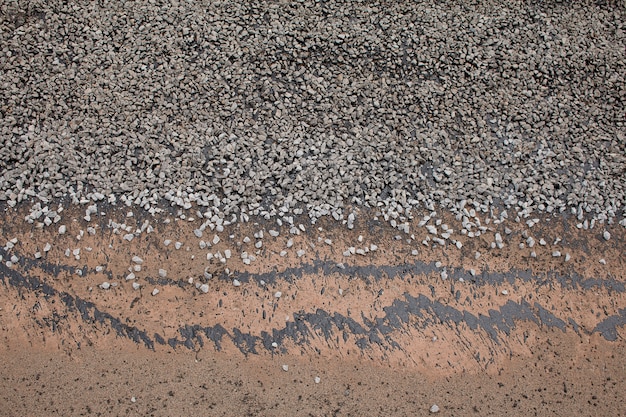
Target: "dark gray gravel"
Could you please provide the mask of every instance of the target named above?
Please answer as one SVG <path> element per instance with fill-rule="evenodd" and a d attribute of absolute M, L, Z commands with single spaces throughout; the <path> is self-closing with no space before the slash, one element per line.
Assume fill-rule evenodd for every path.
<path fill-rule="evenodd" d="M 485 210 L 497 203 L 518 208 L 524 215 L 534 211 L 569 211 L 602 219 L 623 218 L 626 199 L 626 31 L 624 7 L 553 3 L 439 2 L 391 1 L 209 2 L 101 1 L 0 1 L 0 198 L 12 205 L 20 201 L 69 196 L 75 201 L 113 198 L 154 211 L 164 198 L 186 208 L 198 202 L 228 217 L 243 212 L 268 216 L 304 212 L 313 217 L 334 213 L 335 219 L 346 219 L 354 206 L 378 206 L 395 217 L 412 207 L 437 205 L 458 209 L 461 201 Z"/>

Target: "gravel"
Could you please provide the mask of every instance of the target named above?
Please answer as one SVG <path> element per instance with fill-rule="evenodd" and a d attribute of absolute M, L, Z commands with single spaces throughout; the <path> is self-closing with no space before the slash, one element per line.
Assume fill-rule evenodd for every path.
<path fill-rule="evenodd" d="M 187 209 L 201 205 L 226 223 L 252 215 L 279 217 L 293 227 L 293 216 L 306 212 L 313 220 L 328 215 L 354 228 L 356 207 L 377 207 L 400 216 L 393 220 L 401 227 L 410 208 L 441 206 L 459 212 L 462 203 L 484 212 L 495 206 L 514 208 L 522 213 L 570 211 L 581 218 L 588 215 L 602 220 L 625 216 L 626 187 L 625 80 L 626 21 L 621 6 L 605 7 L 566 2 L 528 3 L 389 2 L 385 4 L 335 1 L 278 3 L 258 1 L 160 4 L 147 1 L 125 3 L 113 2 L 17 0 L 0 4 L 0 140 L 0 198 L 12 207 L 23 200 L 47 202 L 53 198 L 68 198 L 75 203 L 124 202 L 154 213 L 171 204 Z"/>

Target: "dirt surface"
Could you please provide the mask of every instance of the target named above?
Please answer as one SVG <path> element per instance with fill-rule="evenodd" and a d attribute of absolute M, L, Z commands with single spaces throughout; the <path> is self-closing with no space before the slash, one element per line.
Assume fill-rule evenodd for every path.
<path fill-rule="evenodd" d="M 2 351 L 0 415 L 426 415 L 434 403 L 444 415 L 626 415 L 623 393 L 625 386 L 626 263 L 624 227 L 597 223 L 593 229 L 577 228 L 578 220 L 561 215 L 541 218 L 533 227 L 511 219 L 499 225 L 486 219 L 480 237 L 461 236 L 459 221 L 443 212 L 431 217 L 440 237 L 444 224 L 455 230 L 444 246 L 432 243 L 433 234 L 418 224 L 424 214 L 416 215 L 408 234 L 392 229 L 383 220 L 360 221 L 353 231 L 329 221 L 311 225 L 302 218 L 303 230 L 298 237 L 275 225 L 263 222 L 231 225 L 221 232 L 205 230 L 197 237 L 200 220 L 170 216 L 151 217 L 120 207 L 107 207 L 87 220 L 78 208 L 65 207 L 60 222 L 47 226 L 22 222 L 27 209 L 5 209 L 0 225 L 0 279 L 0 347 Z M 246 265 L 241 255 L 244 251 L 255 257 Z M 503 238 L 498 249 L 496 232 Z M 530 248 L 528 236 L 537 242 Z M 345 256 L 351 246 L 356 253 Z"/>

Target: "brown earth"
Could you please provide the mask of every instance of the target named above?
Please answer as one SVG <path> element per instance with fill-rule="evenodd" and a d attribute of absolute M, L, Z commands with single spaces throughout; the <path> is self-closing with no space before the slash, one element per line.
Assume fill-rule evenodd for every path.
<path fill-rule="evenodd" d="M 626 415 L 625 385 L 626 264 L 624 227 L 598 224 L 591 230 L 578 230 L 575 219 L 559 216 L 544 217 L 532 228 L 509 219 L 506 224 L 482 223 L 489 229 L 474 239 L 460 234 L 460 223 L 448 214 L 437 217 L 450 226 L 463 247 L 421 244 L 429 233 L 414 220 L 408 235 L 375 220 L 358 222 L 353 231 L 324 220 L 313 226 L 303 218 L 307 231 L 298 236 L 267 222 L 237 224 L 220 233 L 205 229 L 202 238 L 209 243 L 218 234 L 221 242 L 202 250 L 194 231 L 202 222 L 170 216 L 147 217 L 138 212 L 127 218 L 128 209 L 110 207 L 87 223 L 78 208 L 66 208 L 59 223 L 42 228 L 22 221 L 27 211 L 6 209 L 0 222 L 0 246 L 17 238 L 17 243 L 0 248 L 0 350 L 2 355 L 0 415 L 425 415 L 437 403 L 441 415 Z M 136 233 L 130 242 L 123 238 L 129 231 L 113 230 L 111 220 L 134 232 L 148 221 L 155 231 Z M 362 255 L 343 256 L 348 247 L 370 248 L 373 243 L 378 248 Z M 127 280 L 135 254 L 144 260 L 134 279 Z M 224 254 L 227 249 L 232 251 L 231 259 L 207 261 L 207 252 Z M 497 231 L 503 236 L 504 248 L 489 248 Z M 547 243 L 528 248 L 524 234 Z M 242 250 L 257 257 L 248 266 L 242 262 Z M 255 247 L 254 233 L 264 230 L 261 249 Z M 206 282 L 210 290 L 205 295 L 195 284 Z M 602 239 L 604 229 L 612 232 L 610 241 Z M 68 225 L 65 235 L 57 233 L 60 224 Z M 13 254 L 19 258 L 16 265 L 6 264 Z M 159 277 L 159 269 L 167 269 L 167 278 Z M 104 281 L 114 284 L 108 289 L 99 288 Z M 281 232 L 276 238 L 269 235 L 271 228 Z M 214 277 L 203 279 L 205 269 Z M 134 291 L 132 281 L 142 286 Z"/>

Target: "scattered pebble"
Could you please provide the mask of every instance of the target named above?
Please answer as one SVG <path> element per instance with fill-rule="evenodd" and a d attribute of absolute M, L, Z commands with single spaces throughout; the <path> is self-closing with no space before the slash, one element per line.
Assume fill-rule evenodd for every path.
<path fill-rule="evenodd" d="M 152 292 L 151 291 L 152 296 L 155 296 L 160 293 L 159 289 L 155 288 L 154 288 Z"/>

